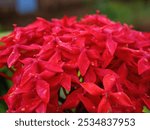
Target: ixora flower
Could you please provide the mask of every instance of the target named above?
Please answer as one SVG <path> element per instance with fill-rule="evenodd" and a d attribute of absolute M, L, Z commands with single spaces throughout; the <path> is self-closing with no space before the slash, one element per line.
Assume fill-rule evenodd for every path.
<path fill-rule="evenodd" d="M 5 101 L 8 107 L 7 112 L 142 112 L 143 106 L 144 106 L 150 109 L 150 33 L 146 33 L 134 30 L 129 26 L 125 24 L 123 25 L 118 22 L 112 21 L 105 16 L 100 14 L 96 14 L 92 15 L 87 15 L 77 22 L 76 17 L 67 18 L 66 16 L 61 19 L 53 19 L 49 21 L 39 17 L 35 22 L 25 27 L 20 27 L 14 26 L 14 31 L 10 34 L 0 39 L 0 41 L 4 44 L 0 46 L 0 68 L 6 67 L 13 72 L 13 76 L 11 77 L 1 72 L 0 76 L 11 79 L 13 84 L 7 93 L 0 98 L 0 99 Z"/>

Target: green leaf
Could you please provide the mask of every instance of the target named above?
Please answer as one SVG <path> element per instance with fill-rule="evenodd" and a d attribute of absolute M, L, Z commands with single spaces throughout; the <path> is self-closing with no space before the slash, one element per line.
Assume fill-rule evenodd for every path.
<path fill-rule="evenodd" d="M 0 101 L 0 113 L 5 113 L 8 108 L 5 102 L 4 101 Z"/>
<path fill-rule="evenodd" d="M 9 31 L 7 32 L 0 32 L 0 38 L 9 34 L 11 32 Z"/>
<path fill-rule="evenodd" d="M 60 88 L 60 97 L 64 99 L 66 99 L 66 97 L 62 88 Z"/>
<path fill-rule="evenodd" d="M 72 112 L 75 113 L 76 112 L 76 108 L 71 109 Z"/>
<path fill-rule="evenodd" d="M 12 85 L 12 81 L 5 78 L 6 77 L 0 76 L 0 96 L 2 96 L 7 93 L 9 89 Z M 4 68 L 0 68 L 0 73 L 2 73 L 10 77 L 12 77 L 13 73 L 6 67 L 2 67 Z"/>
<path fill-rule="evenodd" d="M 145 106 L 144 105 L 142 112 L 146 113 L 150 113 L 150 110 Z"/>
<path fill-rule="evenodd" d="M 80 70 L 78 70 L 77 75 L 79 78 L 81 75 Z"/>
<path fill-rule="evenodd" d="M 0 38 L 9 34 L 11 32 L 7 31 L 9 32 L 0 32 Z M 0 45 L 3 45 L 2 41 L 1 43 L 0 41 Z"/>
<path fill-rule="evenodd" d="M 83 78 L 81 76 L 79 80 L 82 84 L 83 81 Z"/>

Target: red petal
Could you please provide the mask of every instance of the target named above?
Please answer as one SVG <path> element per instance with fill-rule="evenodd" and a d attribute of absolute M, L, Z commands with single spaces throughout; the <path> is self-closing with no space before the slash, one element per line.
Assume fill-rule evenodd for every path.
<path fill-rule="evenodd" d="M 31 80 L 33 80 L 31 79 L 35 76 L 31 73 L 30 72 L 31 70 L 30 69 L 26 69 L 26 70 L 22 75 L 20 85 L 21 87 L 25 85 Z"/>
<path fill-rule="evenodd" d="M 149 61 L 145 58 L 143 58 L 139 60 L 138 63 L 138 73 L 141 74 L 150 69 L 150 65 Z"/>
<path fill-rule="evenodd" d="M 111 96 L 112 100 L 117 103 L 121 105 L 130 107 L 134 105 L 133 104 L 129 97 L 123 92 L 115 92 L 117 93 L 112 93 Z"/>
<path fill-rule="evenodd" d="M 87 82 L 91 82 L 95 83 L 96 81 L 96 74 L 93 68 L 91 67 L 90 67 L 87 72 L 84 78 L 84 81 Z"/>
<path fill-rule="evenodd" d="M 133 57 L 135 52 L 131 51 L 134 49 L 130 49 L 126 47 L 121 47 L 116 50 L 116 55 L 119 59 L 124 61 L 125 62 L 129 65 L 135 64 L 134 61 L 135 63 L 134 58 L 135 57 Z"/>
<path fill-rule="evenodd" d="M 80 47 L 78 48 L 83 48 L 85 45 L 85 37 L 78 37 L 75 41 L 76 46 Z"/>
<path fill-rule="evenodd" d="M 89 57 L 90 58 L 95 59 L 99 59 L 100 57 L 100 56 L 99 52 L 95 49 L 91 49 L 87 51 L 87 53 Z"/>
<path fill-rule="evenodd" d="M 41 78 L 46 79 L 52 78 L 56 73 L 51 71 L 46 70 L 42 72 L 41 71 L 40 76 Z"/>
<path fill-rule="evenodd" d="M 116 50 L 117 46 L 117 42 L 116 42 L 109 38 L 106 43 L 106 46 L 111 55 L 113 56 Z"/>
<path fill-rule="evenodd" d="M 63 43 L 62 41 L 60 42 L 58 47 L 61 49 L 70 53 L 73 53 L 73 49 L 72 48 L 68 43 Z"/>
<path fill-rule="evenodd" d="M 14 49 L 10 55 L 7 60 L 8 67 L 11 68 L 9 67 L 13 66 L 20 56 L 20 54 L 17 49 Z"/>
<path fill-rule="evenodd" d="M 50 90 L 49 85 L 46 81 L 42 80 L 37 80 L 37 82 L 36 89 L 37 93 L 42 100 L 43 102 L 48 103 L 50 98 Z"/>
<path fill-rule="evenodd" d="M 56 86 L 61 84 L 60 83 L 62 79 L 62 75 L 56 75 L 52 77 L 51 77 L 49 81 L 48 79 L 49 84 L 54 87 L 55 86 L 57 88 Z"/>
<path fill-rule="evenodd" d="M 71 76 L 67 74 L 65 74 L 64 73 L 63 78 L 61 82 L 61 84 L 66 90 L 70 91 L 71 87 Z"/>
<path fill-rule="evenodd" d="M 32 50 L 40 50 L 41 48 L 42 47 L 36 44 L 31 44 L 30 46 L 26 45 L 20 45 L 19 47 L 20 49 L 29 51 Z"/>
<path fill-rule="evenodd" d="M 49 60 L 49 62 L 54 64 L 55 62 L 55 64 L 59 63 L 59 62 L 61 59 L 61 55 L 57 52 L 53 54 L 53 55 Z"/>
<path fill-rule="evenodd" d="M 88 68 L 89 68 L 90 62 L 85 51 L 82 51 L 78 59 L 78 66 L 82 76 L 84 76 Z"/>
<path fill-rule="evenodd" d="M 108 75 L 106 74 L 111 74 L 116 76 L 117 78 L 117 75 L 114 71 L 110 69 L 106 69 L 96 68 L 95 71 L 98 76 L 100 79 L 101 80 L 103 80 L 104 76 Z"/>
<path fill-rule="evenodd" d="M 106 49 L 103 54 L 102 56 L 103 60 L 103 62 L 102 67 L 105 68 L 109 65 L 113 58 L 113 57 L 107 49 Z"/>
<path fill-rule="evenodd" d="M 63 110 L 75 108 L 77 107 L 80 101 L 78 97 L 77 99 L 79 93 L 80 95 L 82 91 L 82 89 L 78 89 L 72 92 L 72 93 L 68 95 L 63 105 L 62 104 L 62 108 Z"/>
<path fill-rule="evenodd" d="M 4 50 L 0 50 L 0 58 L 6 56 L 8 56 L 12 51 L 12 47 L 6 47 L 8 48 L 4 48 Z M 2 47 L 1 45 L 0 47 Z"/>
<path fill-rule="evenodd" d="M 112 111 L 111 105 L 110 104 L 108 100 L 104 95 L 98 106 L 98 108 L 97 112 L 100 113 L 107 113 Z"/>
<path fill-rule="evenodd" d="M 88 112 L 96 112 L 96 108 L 94 104 L 87 98 L 82 95 L 78 95 L 78 96 L 80 100 L 83 104 Z"/>
<path fill-rule="evenodd" d="M 106 91 L 111 91 L 116 82 L 116 77 L 115 76 L 111 74 L 106 74 L 108 75 L 104 76 L 103 80 L 103 84 Z"/>
<path fill-rule="evenodd" d="M 128 70 L 125 63 L 123 64 L 122 64 L 118 70 L 118 73 L 120 77 L 122 80 L 126 79 L 126 78 L 128 74 Z"/>
<path fill-rule="evenodd" d="M 51 71 L 54 72 L 63 72 L 63 70 L 61 66 L 57 64 L 50 64 L 50 63 L 46 65 L 46 68 Z"/>
<path fill-rule="evenodd" d="M 46 113 L 47 105 L 48 104 L 42 103 L 36 108 L 36 112 L 39 113 Z"/>
<path fill-rule="evenodd" d="M 148 108 L 149 110 L 150 108 L 150 97 L 146 96 L 142 98 L 144 102 Z"/>
<path fill-rule="evenodd" d="M 96 84 L 89 82 L 86 83 L 86 82 L 82 83 L 81 84 L 81 85 L 84 89 L 85 90 L 90 94 L 96 96 L 97 96 L 103 93 L 103 89 L 96 85 Z"/>

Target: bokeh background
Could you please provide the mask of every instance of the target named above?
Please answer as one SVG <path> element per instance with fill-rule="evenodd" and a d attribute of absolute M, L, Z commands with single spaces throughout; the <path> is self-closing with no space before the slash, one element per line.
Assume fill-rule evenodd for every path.
<path fill-rule="evenodd" d="M 133 26 L 136 30 L 147 32 L 150 32 L 150 0 L 0 0 L 0 37 L 6 35 L 11 32 L 12 29 L 13 31 L 13 24 L 17 24 L 19 26 L 24 26 L 32 22 L 37 18 L 35 17 L 40 17 L 47 18 L 45 19 L 49 20 L 52 18 L 60 18 L 64 16 L 64 15 L 71 16 L 78 16 L 78 18 L 80 18 L 86 14 L 91 14 L 96 12 L 96 10 L 100 10 L 101 13 L 105 14 L 110 18 L 115 21 L 119 21 L 122 23 L 126 23 Z M 6 93 L 12 84 L 9 79 L 8 81 L 0 75 L 0 97 Z M 0 112 L 6 112 L 7 108 L 7 105 L 1 99 L 0 101 Z M 0 68 L 0 72 L 2 72 L 10 76 L 13 74 L 6 68 Z M 143 111 L 146 112 L 150 112 L 147 108 L 144 108 Z"/>
<path fill-rule="evenodd" d="M 24 26 L 34 21 L 37 16 L 43 17 L 49 20 L 53 17 L 59 18 L 64 16 L 65 15 L 71 16 L 74 15 L 78 16 L 79 18 L 86 14 L 95 13 L 96 10 L 99 10 L 113 20 L 133 25 L 135 29 L 142 31 L 150 31 L 150 0 L 0 0 L 0 30 L 3 31 L 8 30 L 12 30 L 12 24 L 16 24 L 19 26 Z"/>

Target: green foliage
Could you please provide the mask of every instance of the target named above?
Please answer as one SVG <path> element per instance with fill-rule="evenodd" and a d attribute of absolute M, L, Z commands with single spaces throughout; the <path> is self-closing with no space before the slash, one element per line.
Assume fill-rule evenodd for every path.
<path fill-rule="evenodd" d="M 145 106 L 144 105 L 143 110 L 142 112 L 146 113 L 150 113 L 150 110 Z"/>
<path fill-rule="evenodd" d="M 8 89 L 5 91 L 9 91 L 8 90 L 12 85 L 12 82 L 9 80 L 2 77 L 0 77 L 0 86 L 6 89 Z M 2 67 L 4 68 L 0 68 L 0 72 L 4 73 L 5 74 L 9 77 L 12 77 L 13 73 L 6 67 Z M 0 96 L 1 94 L 1 88 L 0 90 Z"/>
<path fill-rule="evenodd" d="M 8 31 L 6 32 L 0 32 L 0 38 L 9 34 L 11 32 Z"/>
<path fill-rule="evenodd" d="M 0 113 L 5 113 L 8 108 L 5 102 L 4 101 L 0 101 Z"/>
<path fill-rule="evenodd" d="M 93 3 L 93 9 L 91 10 L 95 11 L 96 9 L 100 10 L 103 14 L 105 14 L 111 19 L 115 21 L 120 21 L 122 23 L 132 24 L 136 26 L 138 24 L 143 24 L 141 25 L 148 24 L 149 26 L 150 21 L 150 17 L 148 17 L 150 13 L 150 2 L 146 4 L 143 0 L 122 1 L 118 0 L 95 0 Z"/>
<path fill-rule="evenodd" d="M 9 31 L 5 32 L 1 32 L 0 30 L 0 38 L 9 34 L 10 32 Z M 0 45 L 4 44 L 0 42 Z"/>
<path fill-rule="evenodd" d="M 5 77 L 0 76 L 0 97 L 7 93 L 9 89 L 12 85 L 12 82 L 10 80 L 3 78 Z M 0 113 L 5 112 L 6 112 L 7 108 L 7 106 L 5 102 L 1 100 L 0 101 Z M 12 72 L 6 67 L 2 68 L 1 67 L 0 72 L 1 72 L 9 76 L 10 78 L 12 76 Z"/>

